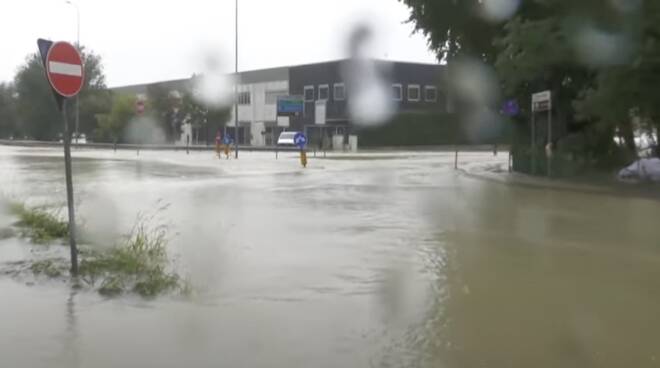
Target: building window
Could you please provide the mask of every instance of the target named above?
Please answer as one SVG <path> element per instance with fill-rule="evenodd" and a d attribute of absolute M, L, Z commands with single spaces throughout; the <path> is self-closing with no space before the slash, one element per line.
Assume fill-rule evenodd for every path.
<path fill-rule="evenodd" d="M 345 87 L 344 83 L 335 83 L 334 86 L 333 97 L 335 101 L 341 101 L 345 100 Z"/>
<path fill-rule="evenodd" d="M 402 101 L 403 97 L 402 92 L 402 85 L 400 84 L 393 84 L 392 87 L 392 98 L 397 101 Z"/>
<path fill-rule="evenodd" d="M 428 102 L 437 102 L 437 88 L 434 86 L 426 86 L 425 89 L 425 101 Z"/>
<path fill-rule="evenodd" d="M 320 85 L 318 91 L 319 95 L 318 96 L 318 100 L 328 100 L 329 98 L 329 85 L 325 84 L 327 85 Z"/>
<path fill-rule="evenodd" d="M 250 105 L 251 103 L 251 96 L 250 92 L 239 92 L 238 97 L 238 104 L 241 105 Z"/>
<path fill-rule="evenodd" d="M 265 104 L 268 105 L 275 105 L 277 102 L 278 97 L 287 95 L 287 91 L 283 90 L 278 90 L 276 91 L 266 91 L 265 94 Z"/>
<path fill-rule="evenodd" d="M 315 99 L 315 87 L 313 86 L 305 86 L 304 89 L 304 98 L 305 102 L 313 102 Z"/>
<path fill-rule="evenodd" d="M 408 101 L 415 102 L 420 101 L 420 86 L 418 85 L 409 85 L 408 88 Z"/>

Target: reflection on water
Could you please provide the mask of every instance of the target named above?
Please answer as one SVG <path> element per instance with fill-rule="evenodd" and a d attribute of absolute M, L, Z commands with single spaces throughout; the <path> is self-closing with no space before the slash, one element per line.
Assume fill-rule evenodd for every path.
<path fill-rule="evenodd" d="M 10 366 L 92 367 L 141 366 L 178 367 L 236 366 L 263 367 L 439 367 L 640 367 L 657 365 L 660 325 L 654 316 L 660 308 L 660 231 L 657 227 L 660 203 L 652 200 L 522 188 L 468 178 L 454 172 L 452 155 L 409 153 L 380 160 L 311 160 L 308 170 L 299 169 L 294 156 L 275 159 L 267 154 L 244 153 L 241 161 L 219 161 L 210 154 L 136 153 L 77 152 L 75 170 L 79 211 L 97 241 L 128 230 L 138 212 L 169 203 L 161 219 L 171 226 L 171 248 L 177 264 L 199 291 L 191 300 L 168 297 L 147 301 L 132 297 L 109 300 L 86 292 L 77 293 L 66 285 L 48 284 L 29 287 L 11 279 L 0 279 L 0 354 Z M 60 160 L 48 151 L 30 152 L 2 151 L 0 166 L 13 174 L 0 178 L 2 190 L 38 203 L 64 196 Z M 19 253 L 15 239 L 0 240 L 0 260 Z M 490 155 L 472 155 L 470 160 L 501 160 Z"/>

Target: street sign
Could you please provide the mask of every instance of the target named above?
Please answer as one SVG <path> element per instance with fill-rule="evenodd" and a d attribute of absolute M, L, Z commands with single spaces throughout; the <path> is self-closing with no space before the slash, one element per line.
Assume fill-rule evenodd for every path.
<path fill-rule="evenodd" d="M 304 111 L 304 103 L 303 96 L 278 96 L 277 101 L 277 116 L 300 116 Z"/>
<path fill-rule="evenodd" d="M 517 101 L 514 99 L 505 102 L 502 109 L 502 113 L 510 117 L 513 117 L 518 115 L 520 111 L 520 108 Z"/>
<path fill-rule="evenodd" d="M 294 137 L 294 144 L 300 148 L 300 149 L 304 149 L 307 143 L 307 137 L 302 133 L 297 133 Z"/>
<path fill-rule="evenodd" d="M 84 75 L 82 58 L 74 46 L 66 42 L 55 42 L 48 51 L 45 62 L 46 72 L 48 80 L 54 91 L 61 96 L 67 98 L 73 97 L 79 93 L 83 85 Z"/>
<path fill-rule="evenodd" d="M 548 111 L 552 109 L 551 96 L 551 91 L 546 91 L 540 92 L 532 95 L 532 111 L 537 112 Z"/>
<path fill-rule="evenodd" d="M 68 214 L 68 230 L 71 260 L 71 272 L 74 277 L 78 275 L 78 251 L 76 243 L 76 233 L 74 199 L 70 143 L 71 137 L 66 109 L 67 105 L 67 99 L 78 94 L 82 88 L 84 77 L 82 58 L 76 49 L 71 44 L 64 42 L 54 42 L 38 38 L 37 43 L 44 68 L 46 72 L 46 77 L 51 86 L 58 106 L 61 110 L 64 128 L 63 137 L 65 172 Z"/>

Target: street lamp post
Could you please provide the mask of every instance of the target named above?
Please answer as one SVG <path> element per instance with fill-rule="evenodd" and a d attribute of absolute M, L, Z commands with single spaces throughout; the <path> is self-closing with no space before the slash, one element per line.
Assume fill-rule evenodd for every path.
<path fill-rule="evenodd" d="M 235 3 L 235 89 L 234 103 L 235 127 L 235 135 L 234 139 L 235 145 L 235 158 L 238 159 L 238 152 L 239 148 L 238 143 L 239 138 L 238 113 L 238 0 L 236 0 Z"/>
<path fill-rule="evenodd" d="M 78 5 L 70 0 L 66 0 L 66 3 L 73 6 L 76 10 L 77 22 L 77 48 L 79 52 L 81 52 L 80 37 L 80 10 Z M 75 112 L 75 135 L 74 139 L 76 144 L 78 142 L 79 132 L 79 106 L 80 102 L 79 99 L 79 95 L 80 94 L 76 95 Z"/>

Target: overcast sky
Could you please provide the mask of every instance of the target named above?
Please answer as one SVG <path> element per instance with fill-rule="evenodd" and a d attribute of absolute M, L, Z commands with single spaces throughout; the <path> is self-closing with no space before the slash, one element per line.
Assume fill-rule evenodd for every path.
<path fill-rule="evenodd" d="M 108 85 L 114 86 L 188 77 L 203 70 L 202 57 L 211 53 L 222 59 L 228 72 L 234 69 L 234 0 L 77 0 L 81 17 L 81 43 L 102 56 Z M 239 70 L 248 70 L 337 59 L 346 56 L 345 41 L 351 28 L 362 21 L 372 25 L 376 38 L 371 52 L 375 57 L 404 61 L 435 62 L 435 57 L 427 48 L 426 40 L 420 35 L 411 35 L 412 26 L 404 23 L 408 16 L 408 9 L 396 0 L 239 0 Z M 74 41 L 76 36 L 76 9 L 64 0 L 2 0 L 0 11 L 0 32 L 3 48 L 0 58 L 0 81 L 10 81 L 28 53 L 36 51 L 36 38 Z"/>

